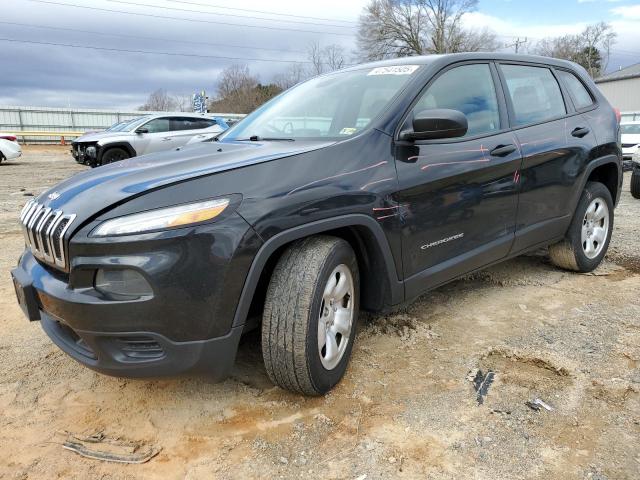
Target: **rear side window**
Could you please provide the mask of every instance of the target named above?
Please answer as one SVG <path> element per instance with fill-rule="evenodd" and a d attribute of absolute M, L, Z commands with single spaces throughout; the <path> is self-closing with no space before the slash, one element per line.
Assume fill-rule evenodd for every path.
<path fill-rule="evenodd" d="M 562 116 L 567 113 L 559 85 L 549 68 L 541 67 L 536 67 L 516 65 L 501 65 L 501 69 L 505 78 L 515 114 L 515 122 L 517 126 L 542 122 Z"/>
<path fill-rule="evenodd" d="M 210 127 L 214 125 L 215 121 L 210 119 L 202 118 L 177 117 L 172 119 L 171 124 L 171 131 L 192 130 L 201 129 Z"/>
<path fill-rule="evenodd" d="M 583 109 L 593 105 L 593 99 L 592 97 L 582 82 L 572 73 L 560 70 L 557 73 L 561 80 L 569 91 L 577 110 Z"/>
<path fill-rule="evenodd" d="M 451 109 L 461 111 L 467 118 L 469 127 L 466 136 L 471 136 L 500 130 L 500 122 L 497 96 L 489 64 L 473 64 L 460 66 L 447 71 L 437 78 L 422 95 L 411 112 L 415 115 L 422 111 L 430 109 Z"/>

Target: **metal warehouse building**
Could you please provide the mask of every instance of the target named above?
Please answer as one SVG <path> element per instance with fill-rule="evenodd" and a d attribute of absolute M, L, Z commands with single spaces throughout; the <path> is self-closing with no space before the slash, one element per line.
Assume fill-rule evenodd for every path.
<path fill-rule="evenodd" d="M 636 64 L 601 77 L 595 81 L 599 88 L 613 107 L 618 108 L 623 114 L 623 121 L 640 120 L 640 64 Z"/>

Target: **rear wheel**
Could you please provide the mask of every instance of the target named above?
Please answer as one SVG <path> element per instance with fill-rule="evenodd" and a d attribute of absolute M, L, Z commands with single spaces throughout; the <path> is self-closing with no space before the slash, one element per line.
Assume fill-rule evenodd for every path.
<path fill-rule="evenodd" d="M 549 247 L 550 258 L 553 263 L 561 268 L 585 273 L 594 270 L 601 262 L 605 255 L 608 248 L 613 228 L 614 214 L 614 208 L 611 193 L 603 184 L 596 182 L 588 182 L 583 192 L 564 240 Z"/>
<path fill-rule="evenodd" d="M 346 371 L 354 342 L 359 308 L 359 274 L 355 254 L 347 242 L 338 238 L 326 236 L 316 236 L 297 242 L 285 251 L 279 261 L 271 278 L 266 297 L 262 325 L 262 350 L 267 373 L 272 381 L 282 388 L 308 395 L 322 395 L 338 383 Z"/>
<path fill-rule="evenodd" d="M 105 152 L 102 156 L 102 165 L 104 165 L 115 162 L 130 158 L 129 153 L 125 150 L 121 148 L 111 148 Z"/>
<path fill-rule="evenodd" d="M 633 197 L 640 200 L 640 167 L 634 166 L 631 179 L 631 188 L 630 190 Z"/>
<path fill-rule="evenodd" d="M 6 158 L 2 152 L 0 150 L 0 163 L 2 163 Z"/>

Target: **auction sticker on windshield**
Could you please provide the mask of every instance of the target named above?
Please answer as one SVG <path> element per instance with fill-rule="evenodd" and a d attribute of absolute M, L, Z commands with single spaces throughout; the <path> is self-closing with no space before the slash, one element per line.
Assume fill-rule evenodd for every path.
<path fill-rule="evenodd" d="M 380 75 L 410 75 L 418 69 L 420 65 L 401 65 L 397 66 L 393 66 L 379 67 L 375 68 L 368 73 L 367 76 Z"/>

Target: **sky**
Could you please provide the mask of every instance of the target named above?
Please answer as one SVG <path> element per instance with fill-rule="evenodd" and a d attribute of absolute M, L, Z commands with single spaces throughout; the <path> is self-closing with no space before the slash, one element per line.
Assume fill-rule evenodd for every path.
<path fill-rule="evenodd" d="M 187 95 L 204 89 L 213 97 L 218 76 L 223 69 L 233 64 L 246 64 L 265 84 L 296 62 L 307 62 L 306 49 L 310 43 L 341 45 L 349 57 L 355 54 L 358 16 L 369 0 L 273 1 L 243 0 L 1 0 L 0 24 L 0 105 L 119 109 L 132 109 L 144 103 L 149 93 L 161 87 L 175 95 Z M 613 70 L 640 62 L 640 0 L 480 0 L 477 10 L 463 19 L 468 27 L 492 29 L 507 52 L 516 40 L 527 38 L 531 44 L 546 37 L 580 32 L 586 25 L 600 21 L 610 22 L 619 35 L 608 68 Z"/>

